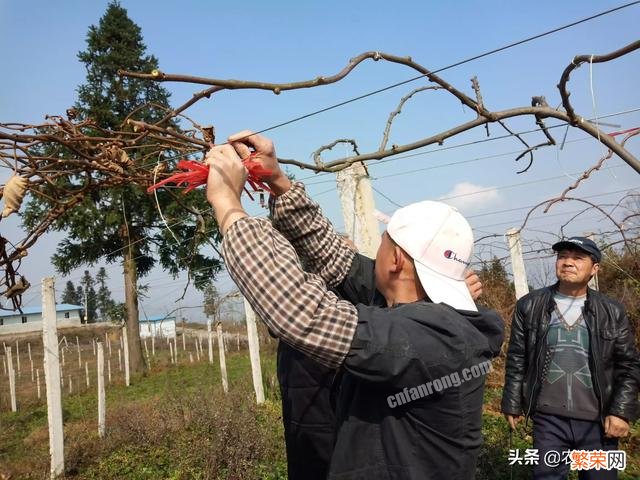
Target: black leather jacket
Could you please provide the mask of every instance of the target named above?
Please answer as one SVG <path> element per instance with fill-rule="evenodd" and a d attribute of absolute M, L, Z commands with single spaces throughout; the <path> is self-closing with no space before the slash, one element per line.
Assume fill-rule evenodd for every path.
<path fill-rule="evenodd" d="M 595 393 L 598 399 L 601 421 L 608 415 L 614 415 L 631 422 L 638 417 L 638 389 L 640 382 L 640 358 L 635 345 L 635 333 L 621 304 L 590 288 L 582 311 L 588 328 L 590 341 L 589 365 L 592 374 Z M 528 293 L 518 301 L 513 317 L 505 373 L 505 381 L 501 409 L 505 414 L 530 416 L 534 413 L 540 388 L 550 362 L 546 341 L 551 313 L 554 307 L 553 295 L 557 288 L 558 284 Z"/>

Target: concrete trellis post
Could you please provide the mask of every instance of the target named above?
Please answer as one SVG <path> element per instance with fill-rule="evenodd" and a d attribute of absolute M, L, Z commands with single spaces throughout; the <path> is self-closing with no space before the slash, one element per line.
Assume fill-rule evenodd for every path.
<path fill-rule="evenodd" d="M 78 368 L 80 368 L 82 367 L 81 350 L 78 336 L 76 336 L 76 342 L 78 358 Z"/>
<path fill-rule="evenodd" d="M 199 347 L 197 339 L 198 338 L 194 339 L 195 346 L 196 356 L 198 363 L 200 360 L 200 354 Z"/>
<path fill-rule="evenodd" d="M 15 371 L 13 367 L 12 351 L 12 347 L 8 347 L 5 352 L 7 356 L 9 381 L 11 402 L 11 411 L 16 413 L 17 409 L 16 394 Z"/>
<path fill-rule="evenodd" d="M 367 170 L 362 163 L 357 163 L 337 173 L 336 178 L 337 186 L 342 209 L 346 233 L 354 243 L 361 253 L 371 258 L 375 258 L 380 241 L 380 235 L 377 221 L 374 215 L 375 207 L 371 185 Z"/>
<path fill-rule="evenodd" d="M 101 438 L 104 438 L 105 434 L 105 427 L 106 409 L 105 394 L 104 371 L 104 348 L 102 343 L 98 342 L 97 345 L 97 375 L 98 397 L 98 433 Z"/>
<path fill-rule="evenodd" d="M 190 363 L 193 363 L 194 362 L 193 355 L 190 351 L 189 353 L 189 357 Z"/>
<path fill-rule="evenodd" d="M 71 395 L 73 393 L 72 386 L 72 377 L 69 373 L 68 387 L 69 385 L 69 394 Z"/>
<path fill-rule="evenodd" d="M 237 351 L 241 350 L 240 349 L 240 340 L 239 333 L 236 333 L 236 337 Z"/>
<path fill-rule="evenodd" d="M 111 382 L 111 362 L 109 358 L 107 361 L 107 362 L 108 380 L 109 385 Z"/>
<path fill-rule="evenodd" d="M 208 337 L 208 355 L 209 363 L 213 365 L 213 335 L 211 326 L 212 322 L 209 318 L 207 323 Z"/>
<path fill-rule="evenodd" d="M 174 354 L 175 362 L 173 363 L 177 364 L 178 362 L 178 354 L 177 341 L 177 337 L 174 337 Z"/>
<path fill-rule="evenodd" d="M 122 329 L 123 351 L 124 358 L 125 374 L 125 382 L 126 386 L 130 386 L 130 377 L 129 360 L 128 337 L 126 327 L 125 325 Z"/>
<path fill-rule="evenodd" d="M 264 403 L 264 390 L 262 380 L 262 374 L 260 358 L 258 333 L 255 313 L 246 299 L 244 299 L 245 315 L 246 321 L 248 342 L 254 388 L 256 395 L 256 400 L 258 404 Z"/>
<path fill-rule="evenodd" d="M 92 339 L 92 344 L 93 348 L 94 358 L 97 354 L 96 349 L 96 342 L 95 338 Z"/>
<path fill-rule="evenodd" d="M 16 362 L 18 377 L 22 376 L 21 375 L 20 355 L 19 352 L 19 342 L 20 341 L 16 340 Z"/>
<path fill-rule="evenodd" d="M 171 343 L 169 343 L 170 355 L 170 363 L 173 364 L 174 364 L 174 359 L 173 344 Z"/>
<path fill-rule="evenodd" d="M 522 245 L 520 239 L 520 232 L 516 229 L 509 229 L 506 233 L 511 259 L 514 281 L 516 299 L 520 299 L 523 296 L 530 292 L 529 291 L 525 267 L 522 252 Z"/>
<path fill-rule="evenodd" d="M 88 389 L 90 386 L 90 380 L 88 363 L 89 362 L 85 361 L 85 369 L 86 385 Z"/>
<path fill-rule="evenodd" d="M 62 347 L 60 348 L 61 360 L 61 365 L 64 366 L 65 366 L 65 351 L 66 347 Z"/>
<path fill-rule="evenodd" d="M 6 356 L 6 350 L 5 352 L 5 356 L 3 356 L 3 371 L 6 376 L 8 373 L 7 369 Z"/>
<path fill-rule="evenodd" d="M 49 433 L 51 461 L 50 468 L 51 479 L 64 473 L 64 461 L 61 389 L 61 375 L 58 354 L 58 348 L 56 314 L 54 291 L 54 278 L 47 277 L 42 280 L 42 300 L 44 363 Z"/>
<path fill-rule="evenodd" d="M 122 371 L 122 351 L 119 347 L 118 352 L 118 357 L 119 367 L 119 371 Z"/>
<path fill-rule="evenodd" d="M 221 376 L 222 383 L 224 392 L 227 393 L 228 391 L 228 382 L 226 366 L 226 362 L 223 335 L 221 322 L 217 322 L 216 328 L 218 343 L 219 356 Z"/>
<path fill-rule="evenodd" d="M 28 349 L 28 356 L 30 363 L 31 381 L 33 382 L 35 381 L 34 372 L 34 365 L 31 352 L 31 347 L 30 342 L 27 343 Z"/>
<path fill-rule="evenodd" d="M 39 401 L 41 399 L 41 395 L 40 380 L 39 369 L 36 369 L 36 379 L 37 397 Z"/>
<path fill-rule="evenodd" d="M 152 350 L 152 354 L 155 358 L 155 334 L 151 336 Z"/>
<path fill-rule="evenodd" d="M 186 333 L 183 325 L 182 340 L 183 351 L 186 351 Z"/>

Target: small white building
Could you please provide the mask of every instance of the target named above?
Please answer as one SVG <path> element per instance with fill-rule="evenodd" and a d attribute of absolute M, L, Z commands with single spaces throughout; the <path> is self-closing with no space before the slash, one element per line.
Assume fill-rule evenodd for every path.
<path fill-rule="evenodd" d="M 140 331 L 140 338 L 147 338 L 152 336 L 159 337 L 175 338 L 176 334 L 176 316 L 164 316 L 155 316 L 143 319 L 139 319 Z"/>
<path fill-rule="evenodd" d="M 0 334 L 10 334 L 37 331 L 42 329 L 42 306 L 35 307 L 23 307 L 21 312 L 7 312 L 0 310 Z M 78 305 L 64 304 L 56 304 L 57 327 L 68 327 L 81 325 L 81 314 L 83 307 Z"/>

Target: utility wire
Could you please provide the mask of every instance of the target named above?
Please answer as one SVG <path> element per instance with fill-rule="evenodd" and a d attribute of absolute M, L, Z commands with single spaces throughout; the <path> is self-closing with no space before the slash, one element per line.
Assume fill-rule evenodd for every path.
<path fill-rule="evenodd" d="M 492 155 L 484 157 L 428 167 L 407 172 L 396 173 L 374 178 L 376 180 L 387 178 L 404 174 L 444 167 L 486 159 L 518 153 L 518 151 Z M 393 158 L 395 160 L 412 156 L 424 155 L 438 151 L 461 147 L 477 143 L 482 143 L 491 140 L 495 140 L 503 138 L 507 138 L 515 134 L 510 134 L 499 137 L 494 137 L 474 142 L 446 147 L 440 149 L 397 157 Z M 558 176 L 527 182 L 518 183 L 495 188 L 500 189 L 512 188 L 531 184 L 540 183 L 564 177 L 564 174 Z M 638 111 L 640 111 L 640 108 L 635 108 L 598 117 L 601 119 Z M 372 187 L 375 191 L 397 207 L 402 206 L 377 189 Z M 450 197 L 446 197 L 440 200 L 451 199 L 481 193 L 486 190 L 479 191 Z M 141 242 L 150 237 L 149 235 L 133 241 L 130 245 Z M 112 255 L 128 247 L 128 245 L 115 250 L 106 256 Z M 315 195 L 316 197 L 335 190 L 335 187 Z M 170 225 L 175 227 L 186 220 L 179 220 Z M 532 133 L 540 130 L 540 128 L 528 131 L 522 132 L 520 134 Z M 554 128 L 566 125 L 566 123 L 554 125 L 547 128 Z M 309 183 L 307 186 L 312 186 L 323 182 Z M 185 243 L 191 240 L 191 237 L 179 243 Z M 617 168 L 622 167 L 625 165 L 619 165 L 610 168 Z M 576 172 L 570 175 L 579 174 L 583 172 Z M 586 139 L 578 139 L 573 141 L 581 141 Z M 209 213 L 210 209 L 202 213 Z M 493 190 L 493 188 L 485 191 Z"/>
<path fill-rule="evenodd" d="M 541 33 L 477 55 L 465 59 L 435 70 L 431 72 L 433 74 L 448 70 L 456 67 L 512 48 L 544 37 L 578 25 L 639 4 L 640 0 L 636 0 L 604 11 Z M 256 134 L 267 132 L 334 109 L 377 94 L 416 81 L 427 76 L 423 74 L 418 76 L 399 82 L 390 85 L 347 100 L 294 118 L 289 120 L 258 131 Z M 503 136 L 447 147 L 441 149 L 396 157 L 393 160 L 414 156 L 423 155 L 434 152 L 496 140 L 510 137 L 516 134 L 510 134 Z M 525 132 L 518 133 L 521 135 L 538 131 L 541 129 L 535 129 Z M 111 251 L 111 255 L 121 250 L 130 246 L 130 245 Z M 566 124 L 548 126 L 547 128 L 555 128 Z M 143 237 L 135 242 L 141 241 L 149 237 Z M 334 190 L 331 189 L 316 195 L 318 195 Z M 599 119 L 606 118 L 606 116 L 600 116 Z M 379 193 L 384 196 L 380 191 Z"/>
<path fill-rule="evenodd" d="M 636 0 L 590 16 L 552 29 L 544 32 L 509 44 L 465 59 L 435 70 L 430 73 L 434 74 L 439 73 L 453 68 L 512 48 L 544 37 L 578 25 L 612 13 L 639 4 L 640 0 Z M 296 117 L 292 119 L 258 131 L 256 134 L 267 132 L 299 121 L 343 106 L 369 97 L 395 88 L 415 81 L 427 77 L 426 73 L 421 75 L 396 83 L 381 88 L 309 113 Z"/>
<path fill-rule="evenodd" d="M 421 156 L 439 152 L 508 138 L 518 135 L 523 135 L 543 131 L 540 128 L 482 139 L 465 143 L 453 145 L 426 151 L 397 156 L 367 164 L 367 168 L 371 168 L 377 166 L 396 160 Z M 462 164 L 484 159 L 488 159 L 506 155 L 521 153 L 526 150 L 515 151 L 468 160 L 444 164 L 411 171 L 405 173 L 413 173 L 419 171 Z M 640 111 L 640 107 L 636 108 L 600 116 L 599 119 L 608 118 Z M 303 181 L 307 179 L 328 175 L 334 172 L 322 172 L 313 176 L 303 177 L 298 181 Z M 588 140 L 594 138 L 590 136 L 565 142 L 565 144 Z M 547 130 L 569 125 L 567 122 L 553 125 L 547 127 Z M 325 180 L 323 181 L 309 183 L 304 185 L 310 186 L 324 183 L 328 183 L 333 180 Z M 404 174 L 405 172 L 379 177 L 373 179 L 386 178 Z"/>
<path fill-rule="evenodd" d="M 552 29 L 541 33 L 465 59 L 435 70 L 431 72 L 433 74 L 448 70 L 456 67 L 512 48 L 544 37 L 578 25 L 639 4 L 640 0 L 636 0 L 598 13 L 584 18 Z M 298 121 L 345 105 L 417 80 L 426 77 L 426 74 L 417 76 L 347 100 L 315 111 L 258 131 L 256 134 L 263 133 Z M 448 149 L 480 143 L 487 141 L 511 137 L 516 134 L 511 134 L 484 140 L 437 149 L 436 151 L 440 151 Z M 410 156 L 422 155 L 430 152 L 422 152 L 422 153 L 397 157 L 394 159 L 406 158 Z M 521 135 L 538 131 L 541 129 L 535 129 L 528 131 L 518 133 Z M 116 253 L 126 247 L 121 247 L 110 254 Z M 547 127 L 552 128 L 565 125 L 561 124 Z M 600 120 L 608 116 L 599 116 Z M 143 238 L 137 241 L 145 240 Z"/>
<path fill-rule="evenodd" d="M 511 212 L 516 211 L 523 210 L 535 207 L 537 205 L 527 205 L 529 206 L 518 207 L 507 209 L 489 212 L 478 214 L 466 216 L 464 217 L 468 219 L 481 217 L 498 214 Z M 604 196 L 626 192 L 630 190 L 629 188 L 624 189 L 603 193 L 582 197 L 581 198 L 585 199 L 589 199 Z"/>
<path fill-rule="evenodd" d="M 442 72 L 456 67 L 512 48 L 553 34 L 561 31 L 636 5 L 640 3 L 640 0 L 636 0 L 590 16 L 552 29 L 477 55 L 468 58 L 440 68 L 430 72 L 434 74 Z M 257 131 L 255 134 L 261 134 L 317 115 L 378 94 L 418 80 L 427 77 L 426 73 L 381 88 L 311 112 L 277 124 Z M 501 137 L 496 137 L 496 139 L 509 137 L 514 135 L 508 135 Z"/>
<path fill-rule="evenodd" d="M 540 179 L 499 186 L 497 187 L 491 187 L 467 193 L 460 194 L 437 198 L 437 201 L 444 201 L 456 199 L 489 192 L 530 185 L 542 183 L 565 178 L 564 174 L 561 175 L 553 176 Z M 383 194 L 379 190 L 372 187 L 376 192 L 380 194 L 391 203 L 400 208 L 405 206 L 398 203 L 389 198 L 388 196 Z M 627 166 L 626 164 L 621 164 L 610 167 L 611 168 L 621 168 Z M 582 173 L 581 171 L 572 173 L 569 175 L 574 175 Z"/>

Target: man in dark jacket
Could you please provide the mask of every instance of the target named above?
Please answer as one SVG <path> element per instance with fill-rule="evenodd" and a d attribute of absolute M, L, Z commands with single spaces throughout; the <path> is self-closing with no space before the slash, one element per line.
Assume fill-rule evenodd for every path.
<path fill-rule="evenodd" d="M 282 400 L 282 412 L 287 460 L 288 479 L 293 480 L 323 480 L 327 477 L 335 436 L 335 407 L 332 402 L 332 386 L 337 373 L 336 369 L 321 364 L 292 347 L 284 341 L 279 341 L 277 356 L 277 373 Z"/>
<path fill-rule="evenodd" d="M 279 341 L 277 353 L 277 373 L 282 401 L 282 414 L 287 460 L 288 480 L 325 480 L 329 471 L 336 431 L 335 398 L 339 384 L 339 370 L 327 367 L 321 364 L 292 347 L 284 341 Z M 482 285 L 477 275 L 471 271 L 467 271 L 465 281 L 474 301 L 482 292 Z M 373 303 L 382 305 L 383 298 L 379 297 Z"/>
<path fill-rule="evenodd" d="M 589 280 L 598 271 L 601 253 L 594 241 L 583 237 L 573 237 L 557 243 L 552 247 L 557 253 L 556 267 L 557 283 L 524 296 L 517 303 L 513 318 L 506 365 L 502 410 L 512 430 L 523 415 L 533 419 L 534 448 L 538 450 L 540 462 L 534 467 L 534 479 L 565 479 L 570 465 L 564 462 L 555 468 L 545 464 L 544 457 L 548 451 L 565 452 L 571 450 L 616 450 L 618 438 L 627 436 L 630 424 L 637 416 L 638 384 L 640 361 L 635 344 L 635 334 L 621 304 L 588 287 Z M 617 478 L 617 470 L 582 470 L 579 479 L 604 479 Z"/>
<path fill-rule="evenodd" d="M 307 197 L 302 184 L 292 184 L 279 167 L 272 142 L 246 131 L 229 138 L 230 144 L 214 146 L 206 156 L 210 169 L 206 193 L 224 237 L 223 254 L 231 276 L 264 323 L 282 340 L 324 365 L 341 371 L 340 390 L 337 405 L 337 436 L 328 477 L 333 479 L 466 480 L 474 477 L 476 460 L 480 446 L 484 378 L 491 360 L 499 351 L 503 335 L 502 321 L 494 311 L 478 312 L 463 279 L 472 254 L 473 242 L 470 226 L 456 210 L 438 202 L 420 202 L 398 210 L 390 220 L 375 261 L 355 253 L 333 229 L 316 204 Z M 273 193 L 270 204 L 274 221 L 248 217 L 239 201 L 247 174 L 240 160 L 250 154 L 250 147 L 254 149 L 253 159 L 273 173 L 265 179 Z M 378 290 L 385 300 L 384 307 L 371 305 Z M 300 257 L 304 258 L 309 271 L 301 270 Z M 328 287 L 335 288 L 345 300 L 339 299 Z"/>
<path fill-rule="evenodd" d="M 338 371 L 321 364 L 291 346 L 283 341 L 279 341 L 277 353 L 277 376 L 279 383 L 282 402 L 282 415 L 287 461 L 287 475 L 289 480 L 323 480 L 327 477 L 334 444 L 336 427 L 335 410 L 335 387 Z M 355 245 L 345 235 L 345 239 L 351 248 L 356 249 Z M 302 267 L 306 269 L 303 262 Z"/>

